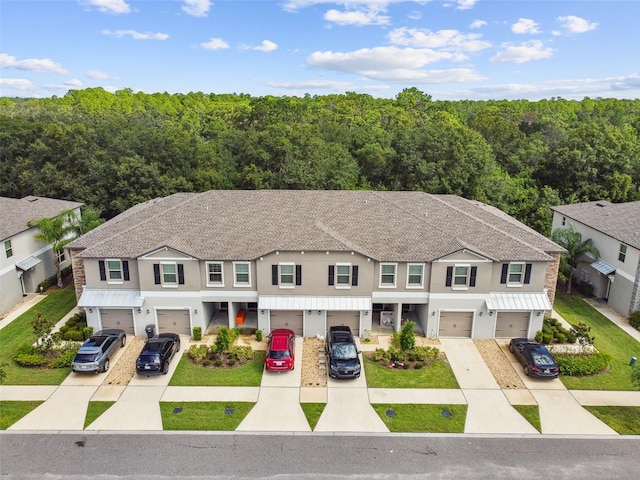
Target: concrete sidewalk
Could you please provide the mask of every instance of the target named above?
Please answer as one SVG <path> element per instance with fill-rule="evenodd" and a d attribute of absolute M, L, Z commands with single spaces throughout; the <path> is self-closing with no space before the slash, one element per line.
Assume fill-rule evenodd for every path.
<path fill-rule="evenodd" d="M 600 313 L 614 323 L 639 342 L 640 342 L 640 331 L 637 330 L 628 323 L 628 319 L 621 315 L 605 304 L 600 303 L 597 299 L 592 298 L 588 298 L 584 300 Z"/>
<path fill-rule="evenodd" d="M 29 294 L 24 301 L 17 305 L 11 310 L 5 314 L 0 321 L 0 329 L 4 328 L 8 324 L 21 315 L 46 298 L 46 295 L 34 294 Z"/>

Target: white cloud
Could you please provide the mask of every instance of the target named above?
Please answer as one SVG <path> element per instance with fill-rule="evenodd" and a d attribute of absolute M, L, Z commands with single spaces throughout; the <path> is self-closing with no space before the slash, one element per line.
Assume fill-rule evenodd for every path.
<path fill-rule="evenodd" d="M 203 17 L 207 16 L 209 10 L 212 4 L 210 0 L 183 0 L 182 10 L 189 15 L 197 17 Z"/>
<path fill-rule="evenodd" d="M 24 79 L 16 79 L 0 78 L 0 86 L 10 89 L 26 91 L 27 90 L 31 90 L 36 89 L 34 85 L 30 80 Z"/>
<path fill-rule="evenodd" d="M 479 0 L 456 0 L 456 2 L 455 2 L 457 5 L 456 9 L 461 10 L 465 10 L 473 8 L 478 1 Z"/>
<path fill-rule="evenodd" d="M 485 26 L 489 24 L 485 21 L 476 19 L 478 20 L 475 20 L 471 23 L 470 28 L 475 29 L 477 29 Z"/>
<path fill-rule="evenodd" d="M 63 68 L 60 64 L 56 63 L 49 59 L 32 59 L 16 60 L 16 57 L 4 53 L 0 53 L 0 67 L 7 67 L 14 68 L 19 70 L 37 72 L 51 72 L 61 74 L 68 74 L 67 70 Z"/>
<path fill-rule="evenodd" d="M 113 31 L 105 29 L 101 32 L 103 35 L 112 36 L 116 38 L 121 38 L 126 36 L 130 36 L 133 40 L 158 40 L 163 41 L 169 38 L 168 34 L 161 33 L 159 32 L 155 33 L 147 32 L 140 32 L 133 30 L 119 30 Z"/>
<path fill-rule="evenodd" d="M 277 50 L 278 46 L 277 44 L 271 41 L 267 40 L 263 40 L 261 44 L 259 46 L 253 47 L 253 51 L 254 50 L 265 52 L 269 52 Z"/>
<path fill-rule="evenodd" d="M 77 88 L 81 88 L 83 85 L 81 81 L 77 79 L 72 79 L 65 81 L 64 84 L 69 87 Z"/>
<path fill-rule="evenodd" d="M 537 23 L 533 20 L 525 18 L 520 18 L 516 23 L 512 25 L 511 29 L 513 33 L 520 34 L 535 34 L 540 33 Z"/>
<path fill-rule="evenodd" d="M 461 51 L 476 52 L 491 47 L 491 43 L 483 40 L 481 34 L 463 34 L 455 30 L 442 30 L 435 32 L 425 29 L 420 29 L 403 27 L 394 30 L 389 33 L 388 37 L 392 44 L 422 48 L 442 49 L 449 51 Z"/>
<path fill-rule="evenodd" d="M 422 13 L 418 11 L 412 11 L 407 15 L 408 17 L 409 18 L 413 20 L 418 20 L 422 18 Z"/>
<path fill-rule="evenodd" d="M 90 6 L 97 7 L 99 11 L 103 13 L 118 14 L 130 13 L 131 9 L 129 5 L 123 0 L 81 0 L 80 3 L 86 5 Z"/>
<path fill-rule="evenodd" d="M 509 62 L 518 63 L 524 63 L 533 60 L 538 60 L 546 58 L 551 58 L 553 55 L 554 49 L 544 47 L 543 41 L 535 40 L 517 45 L 511 44 L 503 44 L 502 46 L 504 49 L 492 58 L 490 62 L 497 63 L 505 63 Z"/>
<path fill-rule="evenodd" d="M 333 9 L 327 11 L 324 15 L 324 19 L 328 21 L 342 26 L 349 25 L 361 26 L 368 25 L 386 25 L 390 23 L 390 17 L 381 15 L 387 9 L 367 8 L 353 10 L 341 11 Z"/>
<path fill-rule="evenodd" d="M 220 38 L 211 38 L 208 42 L 204 42 L 200 44 L 200 46 L 206 49 L 211 50 L 229 49 L 229 45 L 227 42 Z"/>
<path fill-rule="evenodd" d="M 562 27 L 570 33 L 584 33 L 588 31 L 593 30 L 597 27 L 598 23 L 590 22 L 580 17 L 574 16 L 561 16 L 563 17 L 558 17 L 558 21 L 562 24 Z"/>
<path fill-rule="evenodd" d="M 86 72 L 85 75 L 90 78 L 97 79 L 107 79 L 112 77 L 107 73 L 95 70 L 91 70 Z"/>
<path fill-rule="evenodd" d="M 311 6 L 325 4 L 339 5 L 351 9 L 373 8 L 384 9 L 392 4 L 403 3 L 414 3 L 422 5 L 428 3 L 433 0 L 285 0 L 282 4 L 282 6 L 285 11 L 294 12 Z M 469 3 L 474 4 L 478 1 L 476 0 L 457 0 L 458 3 L 465 4 Z"/>
<path fill-rule="evenodd" d="M 345 82 L 322 80 L 308 80 L 310 81 L 288 82 L 276 82 L 274 81 L 265 83 L 269 86 L 277 88 L 294 89 L 329 89 L 344 90 L 354 85 L 350 82 Z"/>

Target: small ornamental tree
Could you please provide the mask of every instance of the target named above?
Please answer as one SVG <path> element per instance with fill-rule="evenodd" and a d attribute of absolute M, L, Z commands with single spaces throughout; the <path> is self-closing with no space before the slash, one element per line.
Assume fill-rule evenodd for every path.
<path fill-rule="evenodd" d="M 581 322 L 571 328 L 571 332 L 576 338 L 581 347 L 581 350 L 584 351 L 586 347 L 594 344 L 595 337 L 590 336 L 591 327 L 588 326 Z"/>
<path fill-rule="evenodd" d="M 399 339 L 400 349 L 405 352 L 411 351 L 415 349 L 415 339 L 414 328 L 415 322 L 408 320 L 403 325 L 400 332 Z"/>
<path fill-rule="evenodd" d="M 216 353 L 220 355 L 227 351 L 229 348 L 231 341 L 229 328 L 225 326 L 222 326 L 219 331 L 216 338 L 215 343 L 215 349 Z"/>
<path fill-rule="evenodd" d="M 54 340 L 51 332 L 54 326 L 54 323 L 45 318 L 41 313 L 38 313 L 36 319 L 30 322 L 34 333 L 37 337 L 36 346 L 43 351 L 48 351 L 54 345 Z"/>

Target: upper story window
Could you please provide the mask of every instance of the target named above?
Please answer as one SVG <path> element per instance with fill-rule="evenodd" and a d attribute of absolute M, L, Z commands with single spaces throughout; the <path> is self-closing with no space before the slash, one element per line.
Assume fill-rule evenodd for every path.
<path fill-rule="evenodd" d="M 563 215 L 561 225 L 564 226 L 565 226 L 566 222 L 566 217 L 564 216 Z"/>
<path fill-rule="evenodd" d="M 620 244 L 620 247 L 618 259 L 619 261 L 624 262 L 626 258 L 627 250 L 627 246 L 624 244 Z"/>
<path fill-rule="evenodd" d="M 9 258 L 14 255 L 13 254 L 12 245 L 11 240 L 6 240 L 4 243 L 6 258 Z"/>
<path fill-rule="evenodd" d="M 508 264 L 502 264 L 501 283 L 510 286 L 521 286 L 524 284 L 529 284 L 531 276 L 532 264 L 520 262 L 512 262 Z"/>
<path fill-rule="evenodd" d="M 60 264 L 65 262 L 66 258 L 65 250 L 63 249 L 56 253 L 57 255 L 58 263 L 60 263 Z"/>
<path fill-rule="evenodd" d="M 207 274 L 207 286 L 224 286 L 223 267 L 223 262 L 206 262 Z"/>
<path fill-rule="evenodd" d="M 278 285 L 282 288 L 292 288 L 296 286 L 302 285 L 302 266 L 291 263 L 281 263 L 272 265 L 272 285 Z"/>
<path fill-rule="evenodd" d="M 154 280 L 155 284 L 165 287 L 176 287 L 185 283 L 184 270 L 183 264 L 178 264 L 175 262 L 163 262 L 159 264 L 154 264 Z"/>
<path fill-rule="evenodd" d="M 348 288 L 358 285 L 358 266 L 347 263 L 341 263 L 334 265 L 329 265 L 328 270 L 328 285 L 334 285 L 338 288 Z"/>
<path fill-rule="evenodd" d="M 407 264 L 407 288 L 419 288 L 423 287 L 424 281 L 424 264 Z"/>
<path fill-rule="evenodd" d="M 381 263 L 380 266 L 380 274 L 379 287 L 396 287 L 396 270 L 397 264 L 387 263 Z"/>
<path fill-rule="evenodd" d="M 234 274 L 234 286 L 238 286 L 245 287 L 251 286 L 250 269 L 250 262 L 233 262 Z"/>
<path fill-rule="evenodd" d="M 116 284 L 123 283 L 123 281 L 130 281 L 129 270 L 129 265 L 127 260 L 122 261 L 118 259 L 108 259 L 104 261 L 99 261 L 100 280 L 109 282 L 107 283 Z"/>
<path fill-rule="evenodd" d="M 448 267 L 447 266 L 446 286 L 456 289 L 465 289 L 476 286 L 477 267 L 468 265 L 457 265 Z"/>

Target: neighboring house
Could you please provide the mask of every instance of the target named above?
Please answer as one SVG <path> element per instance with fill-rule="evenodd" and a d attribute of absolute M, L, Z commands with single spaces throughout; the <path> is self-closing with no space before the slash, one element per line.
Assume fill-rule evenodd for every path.
<path fill-rule="evenodd" d="M 402 319 L 413 318 L 428 337 L 447 336 L 481 338 L 522 336 L 531 337 L 541 328 L 544 314 L 552 309 L 560 254 L 563 248 L 495 208 L 451 195 L 434 195 L 418 192 L 332 191 L 257 191 L 210 191 L 202 193 L 180 193 L 139 204 L 69 244 L 80 307 L 85 308 L 89 325 L 95 329 L 120 327 L 135 335 L 145 335 L 145 325 L 154 325 L 157 331 L 190 335 L 194 326 L 205 330 L 213 318 L 235 328 L 238 312 L 244 311 L 266 335 L 274 328 L 289 328 L 303 336 L 323 335 L 331 325 L 348 325 L 360 336 L 387 320 L 399 331 Z"/>
<path fill-rule="evenodd" d="M 0 197 L 0 240 L 2 247 L 0 254 L 0 312 L 5 312 L 21 301 L 26 294 L 37 292 L 38 286 L 45 279 L 55 275 L 55 271 L 52 246 L 35 240 L 34 235 L 39 232 L 38 228 L 30 228 L 27 223 L 31 220 L 38 220 L 44 218 L 53 218 L 66 210 L 74 210 L 79 214 L 82 203 L 32 196 L 19 199 Z M 70 259 L 63 253 L 61 260 L 62 268 L 70 265 Z"/>
<path fill-rule="evenodd" d="M 605 299 L 610 306 L 625 316 L 640 309 L 640 201 L 615 204 L 605 201 L 595 201 L 583 203 L 552 207 L 554 212 L 552 229 L 565 228 L 572 224 L 582 235 L 582 240 L 592 239 L 593 244 L 599 251 L 600 259 L 586 258 L 584 263 L 579 264 L 575 273 L 577 279 L 592 284 L 594 297 Z"/>

